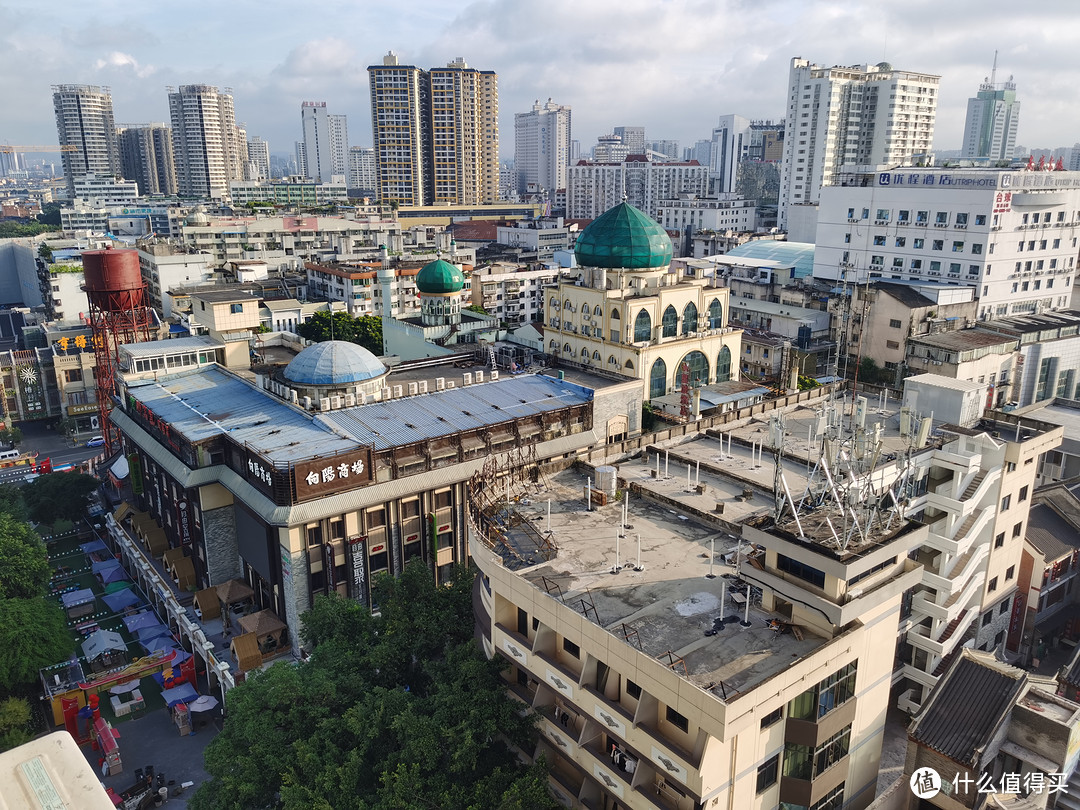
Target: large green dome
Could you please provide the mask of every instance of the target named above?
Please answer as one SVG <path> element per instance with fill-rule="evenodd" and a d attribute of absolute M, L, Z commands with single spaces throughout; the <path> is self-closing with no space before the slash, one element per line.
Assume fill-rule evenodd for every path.
<path fill-rule="evenodd" d="M 673 253 L 671 241 L 665 230 L 655 221 L 639 210 L 624 201 L 607 211 L 587 226 L 577 239 L 575 253 L 578 265 L 589 267 L 633 269 L 663 268 L 670 264 Z"/>
<path fill-rule="evenodd" d="M 441 259 L 437 260 L 426 265 L 421 269 L 416 278 L 416 284 L 419 292 L 433 295 L 457 293 L 461 291 L 464 285 L 464 275 L 461 269 Z"/>

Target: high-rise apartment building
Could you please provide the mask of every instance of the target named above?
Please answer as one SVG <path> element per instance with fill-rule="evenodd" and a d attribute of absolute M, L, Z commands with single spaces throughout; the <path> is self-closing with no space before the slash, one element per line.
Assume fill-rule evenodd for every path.
<path fill-rule="evenodd" d="M 347 178 L 349 167 L 349 143 L 347 125 L 347 115 L 327 115 L 329 129 L 332 175 L 339 175 Z M 329 177 L 324 181 L 329 183 Z"/>
<path fill-rule="evenodd" d="M 374 145 L 378 176 L 378 195 L 381 200 L 397 201 L 400 205 L 493 203 L 498 199 L 498 100 L 497 75 L 492 71 L 480 71 L 470 67 L 460 58 L 452 61 L 445 67 L 424 71 L 414 66 L 401 65 L 392 51 L 383 58 L 383 64 L 369 67 Z"/>
<path fill-rule="evenodd" d="M 980 86 L 976 96 L 968 100 L 967 112 L 961 158 L 985 161 L 1007 161 L 1013 158 L 1020 112 L 1020 103 L 1016 98 L 1016 86 L 1011 77 L 1004 83 L 996 84 L 996 55 L 994 68 L 991 74 Z"/>
<path fill-rule="evenodd" d="M 305 148 L 306 164 L 304 176 L 317 182 L 329 182 L 333 173 L 333 162 L 331 148 L 330 126 L 325 102 L 304 101 L 301 108 L 303 137 Z"/>
<path fill-rule="evenodd" d="M 549 98 L 545 105 L 536 100 L 530 112 L 515 114 L 515 159 L 514 164 L 517 174 L 517 191 L 523 195 L 530 186 L 546 190 L 549 195 L 566 186 L 570 154 L 571 132 L 571 107 L 556 104 Z"/>
<path fill-rule="evenodd" d="M 169 128 L 162 122 L 141 126 L 119 127 L 117 132 L 121 161 L 122 174 L 126 179 L 136 181 L 141 195 L 176 195 L 177 185 L 172 138 Z"/>
<path fill-rule="evenodd" d="M 270 180 L 270 154 L 268 142 L 258 136 L 253 136 L 247 139 L 247 167 L 245 171 L 245 180 Z"/>
<path fill-rule="evenodd" d="M 680 145 L 678 141 L 663 139 L 665 140 L 656 140 L 648 142 L 647 147 L 648 151 L 659 155 L 663 155 L 672 160 L 679 160 Z"/>
<path fill-rule="evenodd" d="M 110 88 L 90 85 L 56 85 L 52 87 L 59 146 L 76 147 L 74 151 L 61 152 L 61 157 L 69 193 L 73 193 L 75 179 L 87 175 L 103 177 L 120 175 L 121 167 Z"/>
<path fill-rule="evenodd" d="M 223 197 L 227 195 L 229 180 L 241 180 L 246 159 L 246 144 L 241 140 L 235 120 L 233 98 L 229 89 L 222 90 L 210 85 L 185 85 L 176 90 L 169 88 L 169 102 L 179 195 L 191 197 Z"/>
<path fill-rule="evenodd" d="M 348 188 L 371 191 L 375 189 L 377 184 L 376 180 L 377 174 L 376 170 L 375 151 L 372 147 L 350 147 L 349 152 Z"/>
<path fill-rule="evenodd" d="M 624 200 L 657 220 L 662 201 L 678 199 L 682 194 L 694 197 L 706 197 L 708 192 L 708 167 L 694 162 L 653 162 L 642 156 L 619 162 L 580 161 L 568 170 L 566 213 L 569 218 L 594 219 Z"/>
<path fill-rule="evenodd" d="M 620 126 L 613 129 L 613 134 L 617 135 L 621 140 L 622 145 L 625 146 L 630 154 L 644 154 L 645 148 L 645 128 L 638 126 Z"/>
<path fill-rule="evenodd" d="M 298 141 L 294 143 L 295 163 L 296 169 L 295 174 L 302 177 L 307 177 L 307 160 L 306 147 L 303 141 Z"/>
<path fill-rule="evenodd" d="M 778 217 L 780 227 L 787 227 L 791 206 L 817 205 L 821 187 L 836 184 L 843 173 L 872 173 L 878 169 L 909 165 L 931 152 L 940 76 L 896 70 L 888 63 L 825 68 L 798 57 L 791 59 Z"/>
<path fill-rule="evenodd" d="M 713 147 L 711 151 L 712 162 L 711 169 L 715 193 L 731 193 L 735 191 L 737 179 L 738 165 L 740 161 L 748 157 L 751 141 L 751 123 L 749 119 L 736 115 L 724 115 L 719 118 L 718 126 L 713 130 L 712 139 Z"/>

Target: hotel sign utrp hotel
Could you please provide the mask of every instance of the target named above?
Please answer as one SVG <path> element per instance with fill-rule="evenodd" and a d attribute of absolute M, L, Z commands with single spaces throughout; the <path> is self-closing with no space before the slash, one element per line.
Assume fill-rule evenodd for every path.
<path fill-rule="evenodd" d="M 1080 172 L 969 172 L 957 173 L 920 171 L 908 169 L 877 173 L 877 187 L 901 187 L 905 186 L 934 187 L 965 190 L 974 189 L 1007 189 L 1018 190 L 1080 187 Z"/>

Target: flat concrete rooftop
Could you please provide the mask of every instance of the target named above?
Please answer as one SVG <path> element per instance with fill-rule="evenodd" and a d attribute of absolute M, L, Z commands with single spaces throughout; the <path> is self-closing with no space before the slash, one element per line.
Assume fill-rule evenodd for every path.
<path fill-rule="evenodd" d="M 769 620 L 783 618 L 760 608 L 760 594 L 752 594 L 748 627 L 742 627 L 746 589 L 726 560 L 734 561 L 739 542 L 733 535 L 690 514 L 704 502 L 740 504 L 724 517 L 739 519 L 769 508 L 770 500 L 759 495 L 741 502 L 745 485 L 702 471 L 700 480 L 707 493 L 687 492 L 685 473 L 655 480 L 650 466 L 645 461 L 620 465 L 619 474 L 635 491 L 630 495 L 628 523 L 619 542 L 618 560 L 622 567 L 615 574 L 616 538 L 621 522 L 621 501 L 587 511 L 583 494 L 587 476 L 571 468 L 545 480 L 536 494 L 515 506 L 519 516 L 540 532 L 547 531 L 548 498 L 551 502 L 551 540 L 559 547 L 555 558 L 517 569 L 520 575 L 581 613 L 583 600 L 592 606 L 589 618 L 650 656 L 670 665 L 697 685 L 727 699 L 750 689 L 826 643 L 807 633 L 801 641 L 791 634 L 770 629 Z M 719 619 L 725 619 L 722 628 L 713 633 Z M 637 570 L 639 537 L 641 570 Z M 711 553 L 714 578 L 709 579 Z"/>

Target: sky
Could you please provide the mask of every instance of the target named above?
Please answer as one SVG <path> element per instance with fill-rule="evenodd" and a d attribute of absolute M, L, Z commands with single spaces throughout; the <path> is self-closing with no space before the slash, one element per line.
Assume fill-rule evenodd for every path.
<path fill-rule="evenodd" d="M 513 157 L 513 115 L 547 99 L 572 107 L 573 136 L 587 150 L 615 126 L 645 126 L 647 140 L 671 139 L 685 146 L 709 137 L 719 115 L 735 113 L 754 120 L 783 117 L 790 58 L 798 56 L 826 66 L 889 62 L 897 69 L 940 74 L 941 80 L 934 148 L 959 149 L 968 99 L 988 75 L 997 49 L 999 82 L 1013 75 L 1022 104 L 1018 143 L 1030 148 L 1068 146 L 1080 140 L 1080 86 L 1075 55 L 1080 36 L 1080 2 L 1051 0 L 1031 6 L 996 0 L 905 0 L 901 2 L 802 0 L 480 0 L 473 2 L 406 0 L 402 2 L 241 0 L 171 3 L 102 0 L 0 1 L 0 144 L 57 144 L 51 84 L 110 85 L 117 124 L 168 121 L 167 86 L 207 84 L 233 88 L 237 122 L 270 142 L 271 153 L 290 153 L 301 135 L 300 102 L 325 101 L 331 114 L 347 114 L 350 145 L 372 144 L 367 69 L 392 49 L 403 63 L 430 69 L 462 56 L 470 66 L 499 73 L 500 155 Z"/>

